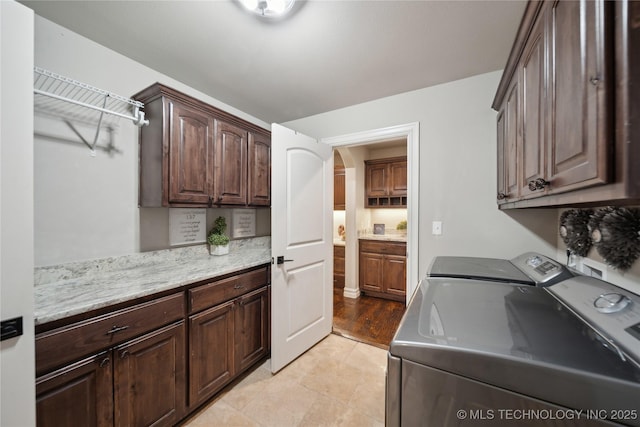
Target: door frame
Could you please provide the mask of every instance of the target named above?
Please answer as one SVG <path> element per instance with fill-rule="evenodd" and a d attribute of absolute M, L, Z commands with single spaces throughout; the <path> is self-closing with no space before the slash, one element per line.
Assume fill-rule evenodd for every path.
<path fill-rule="evenodd" d="M 407 257 L 406 296 L 405 305 L 408 303 L 418 284 L 418 273 L 419 199 L 419 122 L 410 123 L 387 127 L 352 133 L 333 137 L 321 138 L 320 142 L 331 146 L 335 148 L 339 147 L 354 146 L 382 142 L 393 139 L 406 138 L 407 144 L 407 193 L 408 197 L 407 204 L 407 220 L 408 224 L 407 243 Z"/>

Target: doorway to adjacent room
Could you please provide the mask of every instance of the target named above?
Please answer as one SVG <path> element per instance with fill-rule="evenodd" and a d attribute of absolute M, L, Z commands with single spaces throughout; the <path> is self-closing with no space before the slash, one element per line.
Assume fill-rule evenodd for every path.
<path fill-rule="evenodd" d="M 413 124 L 356 135 L 334 138 L 327 142 L 334 146 L 334 162 L 336 170 L 334 184 L 334 262 L 333 333 L 383 348 L 387 348 L 396 330 L 404 312 L 406 302 L 415 288 L 413 281 L 418 274 L 411 269 L 417 268 L 417 250 L 409 250 L 417 247 L 417 226 L 411 227 L 411 217 L 417 218 L 417 136 L 418 124 Z M 367 255 L 360 251 L 359 239 L 369 235 L 377 245 L 385 245 L 388 240 L 401 240 L 402 256 L 396 256 L 392 263 L 402 262 L 401 274 L 393 267 L 397 274 L 385 275 L 383 282 L 392 281 L 400 283 L 408 296 L 389 295 L 379 292 L 366 292 L 374 289 L 360 271 L 359 262 L 369 263 Z M 366 188 L 371 180 L 366 170 L 373 162 L 378 169 L 387 160 L 403 160 L 403 184 L 406 191 L 400 207 L 393 199 L 379 199 L 381 205 L 386 201 L 392 206 L 371 206 Z M 407 230 L 412 230 L 414 238 L 407 234 Z M 365 265 L 365 270 L 370 270 L 371 265 Z M 410 204 L 411 194 L 414 202 Z"/>

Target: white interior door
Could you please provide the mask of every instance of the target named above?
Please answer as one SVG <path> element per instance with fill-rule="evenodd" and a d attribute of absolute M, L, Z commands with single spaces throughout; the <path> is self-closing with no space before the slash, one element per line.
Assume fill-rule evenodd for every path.
<path fill-rule="evenodd" d="M 275 262 L 272 266 L 272 330 L 271 369 L 273 373 L 277 372 L 331 332 L 333 307 L 332 290 L 332 222 L 333 190 L 333 159 L 331 147 L 277 124 L 272 124 L 272 210 L 271 231 L 272 253 Z M 279 256 L 284 262 L 278 263 Z"/>

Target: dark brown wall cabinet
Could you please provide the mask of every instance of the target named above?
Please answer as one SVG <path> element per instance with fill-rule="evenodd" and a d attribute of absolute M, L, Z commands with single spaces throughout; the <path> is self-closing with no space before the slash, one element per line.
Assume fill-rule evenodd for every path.
<path fill-rule="evenodd" d="M 365 208 L 407 208 L 407 158 L 404 156 L 393 158 L 370 160 L 365 161 Z"/>
<path fill-rule="evenodd" d="M 85 426 L 173 426 L 240 374 L 257 362 L 267 357 L 269 350 L 269 268 L 265 267 L 193 287 L 173 294 L 113 311 L 106 309 L 91 317 L 36 334 L 36 406 L 38 426 L 80 425 Z"/>
<path fill-rule="evenodd" d="M 498 111 L 497 120 L 498 172 L 497 199 L 501 209 L 538 206 L 595 205 L 609 203 L 633 203 L 640 200 L 640 171 L 638 162 L 640 147 L 640 121 L 630 119 L 640 115 L 640 60 L 637 55 L 629 55 L 640 47 L 640 27 L 631 24 L 640 18 L 640 6 L 631 2 L 549 0 L 529 2 L 492 106 Z"/>
<path fill-rule="evenodd" d="M 334 271 L 333 275 L 334 289 L 343 289 L 345 286 L 345 246 L 334 245 L 334 262 L 333 260 Z"/>
<path fill-rule="evenodd" d="M 360 290 L 368 295 L 405 302 L 406 294 L 406 242 L 378 241 L 359 239 L 359 282 Z"/>
<path fill-rule="evenodd" d="M 139 202 L 141 207 L 218 206 L 270 206 L 270 132 L 165 86 L 155 84 L 133 96 L 145 103 L 146 115 L 151 124 L 140 129 L 140 179 Z"/>
<path fill-rule="evenodd" d="M 334 210 L 346 210 L 346 179 L 345 168 L 342 166 L 336 166 L 334 169 Z"/>

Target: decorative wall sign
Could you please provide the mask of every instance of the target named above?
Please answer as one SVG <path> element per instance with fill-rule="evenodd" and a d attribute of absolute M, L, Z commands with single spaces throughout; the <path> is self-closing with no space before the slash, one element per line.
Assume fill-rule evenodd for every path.
<path fill-rule="evenodd" d="M 206 242 L 206 208 L 171 208 L 169 211 L 169 227 L 170 231 L 169 240 L 171 246 L 187 244 L 203 243 Z"/>
<path fill-rule="evenodd" d="M 256 209 L 234 209 L 232 212 L 232 238 L 253 237 L 256 233 Z"/>

